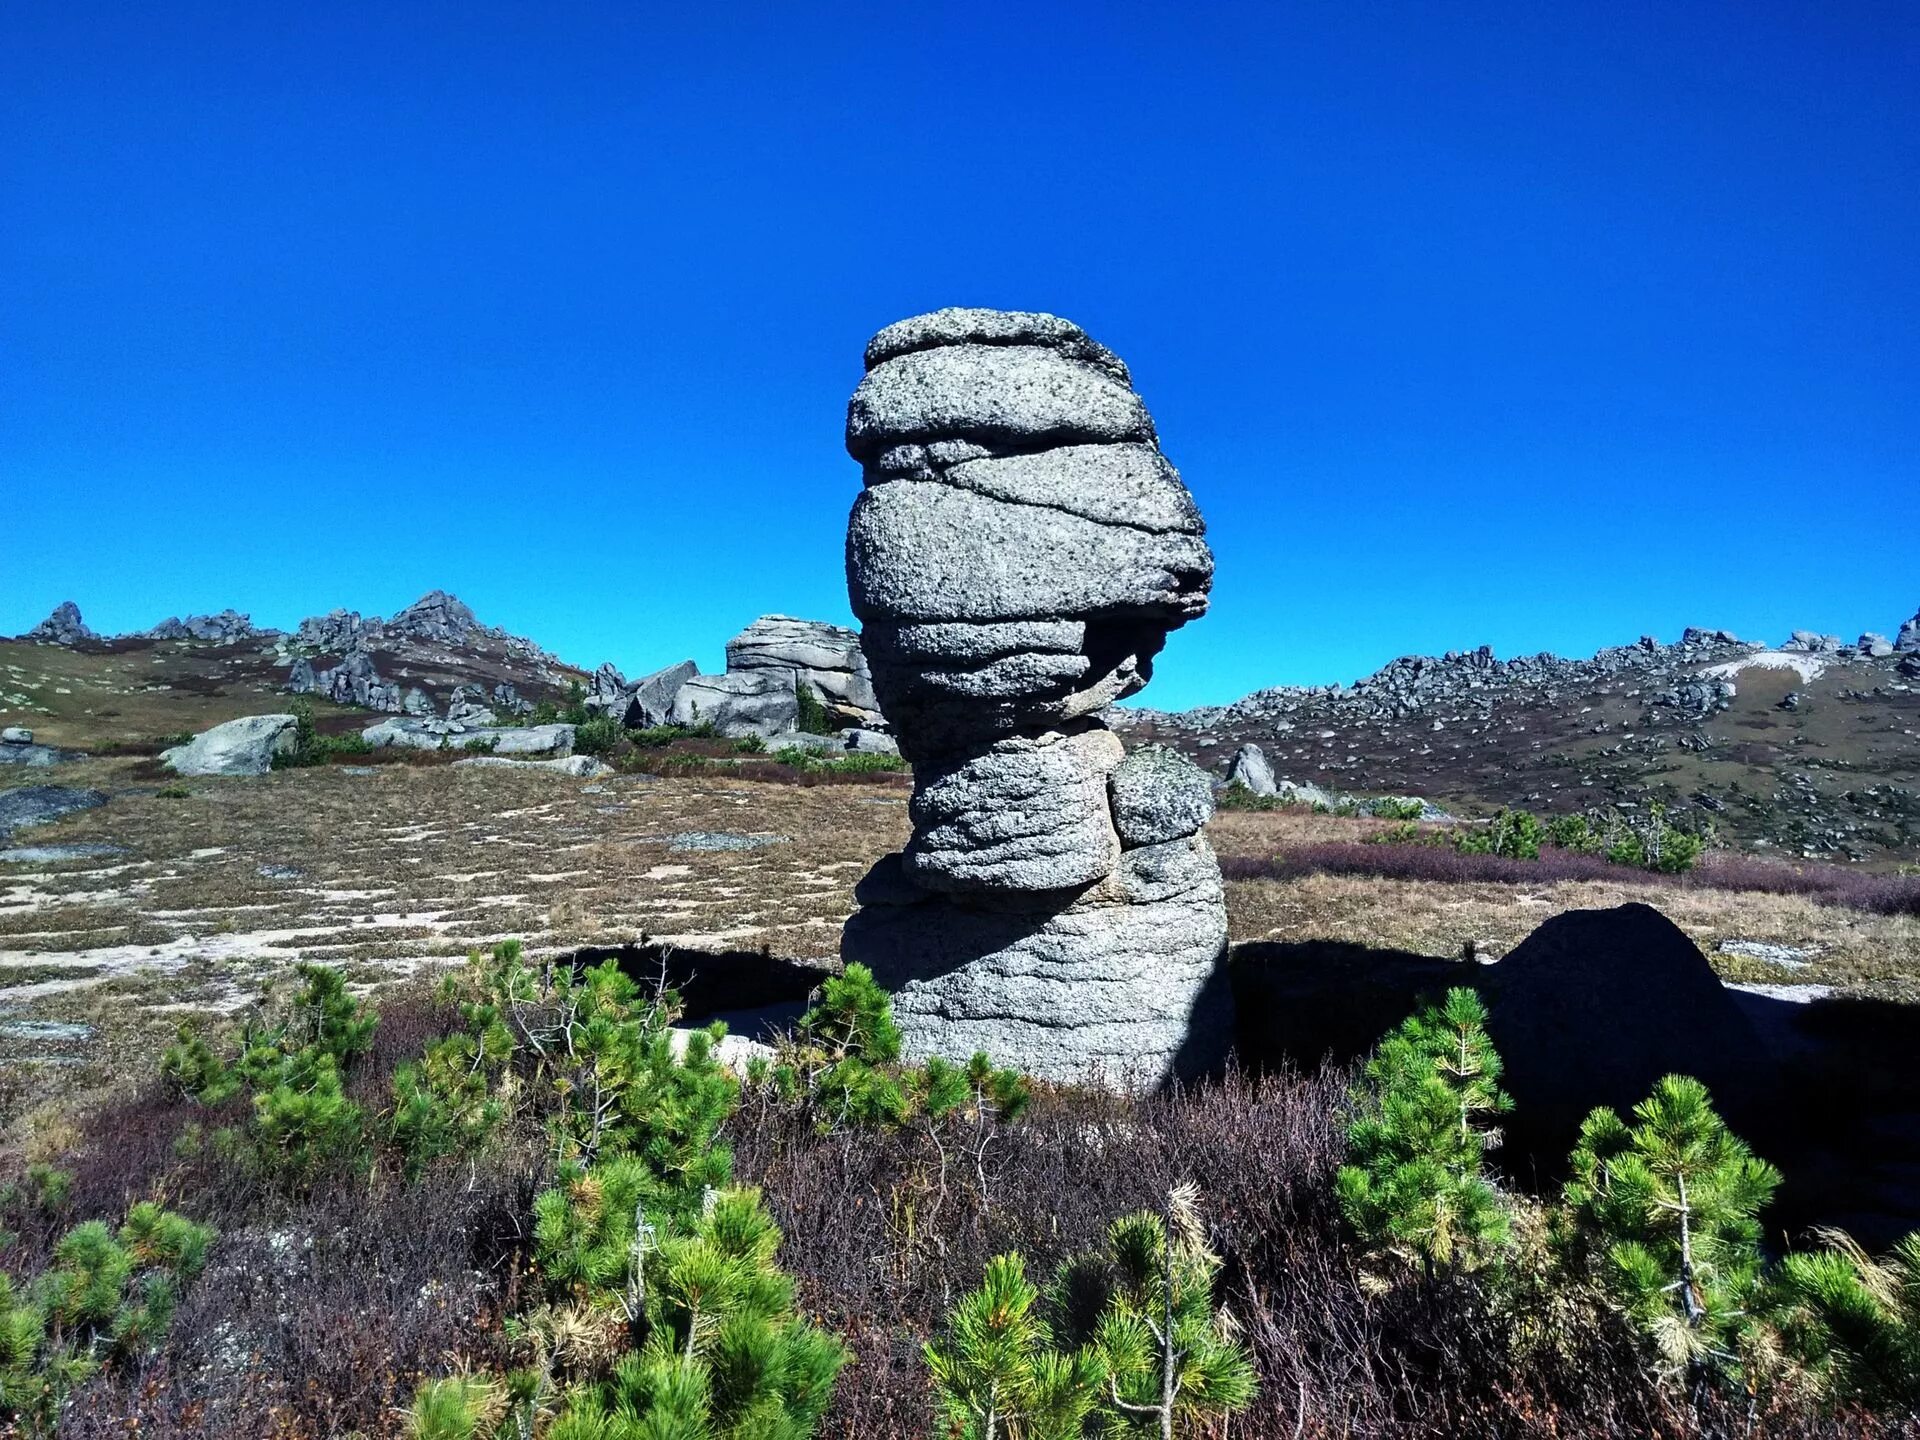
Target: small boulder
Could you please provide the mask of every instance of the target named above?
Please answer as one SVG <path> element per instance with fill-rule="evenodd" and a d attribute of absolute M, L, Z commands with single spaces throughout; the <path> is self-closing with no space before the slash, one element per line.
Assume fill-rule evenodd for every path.
<path fill-rule="evenodd" d="M 1904 622 L 1897 633 L 1894 642 L 1894 649 L 1901 652 L 1920 651 L 1920 611 L 1914 617 Z"/>
<path fill-rule="evenodd" d="M 840 737 L 848 753 L 877 754 L 899 756 L 898 742 L 890 735 L 883 732 L 853 726 L 840 732 Z"/>
<path fill-rule="evenodd" d="M 1257 796 L 1273 796 L 1278 792 L 1273 770 L 1261 747 L 1255 743 L 1249 742 L 1242 745 L 1233 756 L 1226 779 L 1227 788 L 1240 787 Z"/>
<path fill-rule="evenodd" d="M 272 756 L 292 750 L 296 718 L 291 713 L 242 717 L 216 726 L 195 736 L 189 743 L 162 751 L 160 762 L 180 775 L 205 776 L 237 776 L 265 774 L 271 767 Z"/>
<path fill-rule="evenodd" d="M 0 730 L 0 744 L 17 745 L 28 745 L 33 743 L 33 732 L 28 728 L 16 726 L 10 726 Z"/>
<path fill-rule="evenodd" d="M 1861 654 L 1870 658 L 1885 658 L 1894 654 L 1894 646 L 1885 636 L 1875 632 L 1865 632 L 1859 638 L 1855 647 Z"/>

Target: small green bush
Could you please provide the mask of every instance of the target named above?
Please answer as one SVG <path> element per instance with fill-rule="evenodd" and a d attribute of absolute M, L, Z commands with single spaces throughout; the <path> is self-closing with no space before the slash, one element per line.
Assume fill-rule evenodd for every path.
<path fill-rule="evenodd" d="M 795 693 L 798 710 L 795 728 L 802 733 L 824 735 L 834 733 L 838 728 L 828 710 L 809 684 L 803 679 L 795 678 Z"/>
<path fill-rule="evenodd" d="M 1384 1040 L 1365 1066 L 1365 1084 L 1354 1097 L 1357 1114 L 1348 1130 L 1349 1163 L 1338 1172 L 1336 1190 L 1349 1224 L 1368 1248 L 1420 1266 L 1429 1274 L 1441 1266 L 1477 1267 L 1506 1241 L 1510 1217 L 1486 1173 L 1485 1155 L 1499 1140 L 1488 1121 L 1512 1107 L 1498 1083 L 1503 1066 L 1485 1031 L 1485 1007 L 1473 989 L 1454 988 L 1441 1005 L 1425 1007 Z"/>
<path fill-rule="evenodd" d="M 1739 1375 L 1756 1329 L 1763 1270 L 1758 1217 L 1780 1183 L 1780 1176 L 1725 1127 L 1700 1081 L 1678 1075 L 1665 1077 L 1636 1109 L 1631 1127 L 1609 1108 L 1595 1109 L 1584 1122 L 1563 1196 L 1572 1227 L 1564 1242 L 1571 1265 L 1589 1267 L 1604 1290 L 1641 1330 L 1663 1370 L 1674 1376 L 1716 1372 Z"/>
<path fill-rule="evenodd" d="M 374 747 L 357 731 L 335 736 L 322 735 L 316 730 L 311 701 L 302 696 L 290 703 L 289 710 L 295 717 L 294 743 L 288 750 L 275 753 L 270 762 L 273 769 L 302 768 L 324 764 L 336 756 L 356 756 L 371 753 Z"/>
<path fill-rule="evenodd" d="M 1370 814 L 1377 818 L 1406 822 L 1419 821 L 1426 811 L 1423 802 L 1416 798 L 1383 797 L 1372 800 L 1367 807 Z"/>
<path fill-rule="evenodd" d="M 1468 854 L 1488 854 L 1516 859 L 1538 859 L 1545 830 L 1538 818 L 1528 811 L 1503 807 L 1488 824 L 1455 832 L 1455 845 L 1460 852 Z"/>
<path fill-rule="evenodd" d="M 614 750 L 626 737 L 626 733 L 618 721 L 609 716 L 597 716 L 576 724 L 574 735 L 574 747 L 577 752 L 589 755 L 605 755 Z"/>

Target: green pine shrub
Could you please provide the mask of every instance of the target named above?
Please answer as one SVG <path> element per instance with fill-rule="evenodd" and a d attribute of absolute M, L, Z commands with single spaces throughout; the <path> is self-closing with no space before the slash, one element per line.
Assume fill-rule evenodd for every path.
<path fill-rule="evenodd" d="M 1571 1264 L 1585 1267 L 1646 1338 L 1664 1374 L 1741 1373 L 1755 1335 L 1764 1272 L 1757 1216 L 1781 1181 L 1779 1175 L 1726 1128 L 1700 1081 L 1669 1075 L 1635 1109 L 1633 1126 L 1607 1107 L 1594 1110 L 1583 1124 L 1563 1196 L 1571 1230 L 1565 1242 Z"/>
<path fill-rule="evenodd" d="M 1465 854 L 1487 854 L 1516 859 L 1538 859 L 1545 832 L 1539 818 L 1524 810 L 1502 808 L 1488 824 L 1458 831 L 1454 836 L 1456 848 Z"/>
<path fill-rule="evenodd" d="M 1920 1231 L 1908 1235 L 1884 1258 L 1871 1257 L 1846 1233 L 1829 1229 L 1818 1232 L 1825 1245 L 1821 1249 L 1786 1255 L 1774 1276 L 1772 1316 L 1781 1329 L 1788 1350 L 1815 1377 L 1821 1390 L 1835 1400 L 1858 1403 L 1883 1412 L 1920 1413 Z"/>
<path fill-rule="evenodd" d="M 1220 1259 L 1208 1247 L 1194 1188 L 1185 1184 L 1171 1192 L 1165 1216 L 1147 1210 L 1113 1222 L 1104 1252 L 1072 1258 L 1061 1267 L 1040 1315 L 1020 1256 L 1007 1254 L 990 1262 L 981 1288 L 963 1299 L 950 1315 L 946 1336 L 924 1348 L 935 1389 L 936 1414 L 952 1434 L 970 1437 L 1017 1435 L 1063 1439 L 1084 1434 L 1089 1423 L 1109 1435 L 1199 1435 L 1248 1407 L 1257 1391 L 1252 1357 L 1214 1301 Z"/>
<path fill-rule="evenodd" d="M 1498 1083 L 1503 1066 L 1484 1029 L 1486 1011 L 1472 989 L 1454 988 L 1441 1005 L 1424 1008 L 1383 1041 L 1365 1066 L 1365 1082 L 1354 1098 L 1357 1113 L 1348 1131 L 1349 1163 L 1339 1170 L 1335 1188 L 1344 1214 L 1363 1244 L 1376 1254 L 1392 1255 L 1429 1273 L 1442 1266 L 1477 1267 L 1496 1254 L 1509 1237 L 1509 1212 L 1486 1171 L 1485 1154 L 1498 1144 L 1498 1133 L 1487 1123 L 1512 1107 Z"/>
<path fill-rule="evenodd" d="M 600 714 L 575 725 L 573 745 L 576 752 L 599 757 L 611 753 L 627 736 L 618 719 Z"/>
<path fill-rule="evenodd" d="M 1030 1084 L 1015 1070 L 994 1066 L 989 1056 L 978 1052 L 963 1066 L 935 1057 L 920 1067 L 900 1063 L 901 1035 L 893 1019 L 891 999 L 866 967 L 855 962 L 823 984 L 820 1001 L 804 1014 L 778 1066 L 750 1072 L 750 1079 L 768 1079 L 788 1100 L 805 1096 L 824 1110 L 826 1119 L 860 1125 L 899 1126 L 921 1116 L 934 1123 L 969 1112 L 976 1120 L 989 1112 L 1006 1121 L 1016 1117 L 1030 1100 Z"/>
<path fill-rule="evenodd" d="M 89 1220 L 71 1229 L 55 1244 L 50 1267 L 24 1284 L 0 1272 L 0 1417 L 25 1436 L 53 1436 L 66 1394 L 102 1366 L 148 1354 L 167 1329 L 184 1286 L 200 1273 L 214 1237 L 212 1230 L 148 1201 L 135 1205 L 117 1232 L 101 1220 Z"/>

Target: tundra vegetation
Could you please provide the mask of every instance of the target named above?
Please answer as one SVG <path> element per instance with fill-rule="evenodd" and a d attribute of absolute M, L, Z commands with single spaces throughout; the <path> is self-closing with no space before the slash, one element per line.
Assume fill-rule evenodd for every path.
<path fill-rule="evenodd" d="M 991 1061 L 904 1063 L 887 995 L 857 966 L 827 983 L 788 1041 L 734 1069 L 720 1062 L 721 1027 L 680 1030 L 674 991 L 617 965 L 535 964 L 510 940 L 479 953 L 438 986 L 391 992 L 378 1014 L 330 968 L 303 965 L 289 991 L 217 1033 L 184 1025 L 149 1084 L 105 1103 L 0 1190 L 0 1407 L 21 1435 L 409 1435 L 423 1437 L 879 1436 L 1307 1435 L 1892 1436 L 1920 1418 L 1920 1236 L 1877 1258 L 1834 1231 L 1769 1251 L 1759 1221 L 1778 1176 L 1726 1128 L 1697 1081 L 1667 1077 L 1628 1117 L 1598 1109 L 1584 1123 L 1562 1189 L 1533 1195 L 1494 1164 L 1507 1100 L 1479 998 L 1459 989 L 1408 1018 L 1358 1070 L 1240 1076 L 1134 1097 L 1032 1083 Z"/>

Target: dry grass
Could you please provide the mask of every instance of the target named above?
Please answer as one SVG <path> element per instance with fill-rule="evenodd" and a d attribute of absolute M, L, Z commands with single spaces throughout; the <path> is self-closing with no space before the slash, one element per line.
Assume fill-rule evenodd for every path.
<path fill-rule="evenodd" d="M 904 792 L 895 781 L 814 786 L 743 779 L 715 766 L 678 777 L 615 776 L 598 782 L 491 767 L 326 767 L 253 778 L 186 781 L 187 799 L 163 799 L 149 768 L 130 760 L 92 760 L 31 778 L 106 790 L 109 804 L 21 834 L 14 844 L 115 843 L 127 852 L 107 859 L 0 865 L 0 1127 L 9 1129 L 37 1098 L 83 1094 L 145 1069 L 183 1011 L 233 1011 L 301 958 L 340 964 L 367 988 L 446 962 L 498 937 L 522 936 L 535 953 L 651 939 L 695 947 L 761 949 L 792 957 L 833 956 L 858 877 L 909 833 Z M 1468 939 L 1497 955 L 1558 911 L 1644 899 L 1671 915 L 1732 980 L 1824 984 L 1902 998 L 1920 997 L 1920 920 L 1866 915 L 1794 897 L 1664 888 L 1639 883 L 1451 884 L 1312 875 L 1295 879 L 1231 881 L 1227 895 L 1234 939 L 1344 939 L 1454 956 Z M 1283 811 L 1218 815 L 1209 831 L 1222 857 L 1268 856 L 1296 845 L 1363 838 L 1386 822 Z M 1772 941 L 1820 952 L 1804 971 L 1713 953 L 1723 939 Z M 783 837 L 753 850 L 676 850 L 671 837 L 694 830 Z"/>

